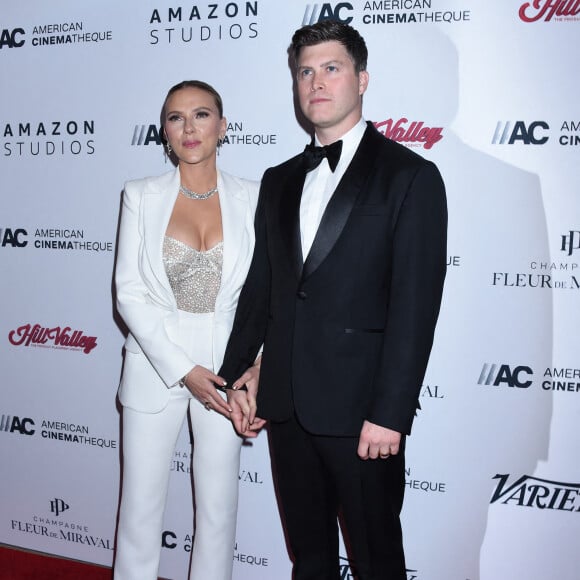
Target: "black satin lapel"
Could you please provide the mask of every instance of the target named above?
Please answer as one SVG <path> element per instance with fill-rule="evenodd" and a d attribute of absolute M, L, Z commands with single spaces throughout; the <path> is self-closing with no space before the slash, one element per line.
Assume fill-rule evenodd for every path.
<path fill-rule="evenodd" d="M 279 206 L 280 214 L 280 233 L 288 249 L 288 255 L 293 265 L 298 278 L 301 278 L 303 264 L 302 249 L 300 230 L 300 205 L 305 175 L 303 172 L 297 172 L 288 178 L 284 184 Z"/>
<path fill-rule="evenodd" d="M 310 251 L 304 264 L 302 273 L 304 279 L 315 271 L 325 259 L 336 243 L 342 233 L 359 194 L 371 172 L 375 157 L 372 145 L 372 137 L 367 129 L 355 154 L 352 161 L 338 185 L 324 212 Z"/>

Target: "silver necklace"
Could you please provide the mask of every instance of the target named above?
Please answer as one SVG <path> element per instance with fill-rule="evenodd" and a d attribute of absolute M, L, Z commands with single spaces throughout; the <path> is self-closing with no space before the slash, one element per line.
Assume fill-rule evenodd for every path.
<path fill-rule="evenodd" d="M 187 188 L 182 184 L 180 184 L 179 192 L 184 195 L 190 199 L 201 200 L 205 200 L 209 198 L 219 191 L 217 185 L 215 187 L 204 193 L 197 193 Z"/>

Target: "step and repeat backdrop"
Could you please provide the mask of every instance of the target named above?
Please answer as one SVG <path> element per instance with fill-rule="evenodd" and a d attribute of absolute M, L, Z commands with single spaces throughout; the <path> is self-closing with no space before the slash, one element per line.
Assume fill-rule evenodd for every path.
<path fill-rule="evenodd" d="M 121 191 L 126 180 L 170 170 L 159 139 L 159 111 L 168 88 L 183 79 L 201 79 L 214 85 L 223 96 L 229 129 L 218 165 L 235 174 L 258 180 L 265 169 L 299 152 L 310 139 L 297 122 L 287 50 L 294 29 L 329 17 L 352 23 L 368 41 L 370 82 L 363 113 L 385 135 L 437 163 L 446 182 L 450 217 L 446 289 L 435 345 L 420 397 L 421 407 L 409 442 L 404 525 L 409 580 L 576 580 L 580 578 L 577 542 L 580 535 L 580 117 L 580 0 L 397 0 L 306 3 L 301 1 L 241 0 L 206 2 L 33 0 L 4 5 L 0 13 L 0 461 L 2 468 L 0 539 L 2 543 L 105 565 L 112 565 L 120 475 L 120 424 L 116 393 L 122 363 L 123 325 L 113 305 L 112 282 Z M 290 563 L 277 510 L 265 435 L 243 447 L 239 484 L 241 489 L 234 580 L 290 579 Z M 184 428 L 175 451 L 162 544 L 161 577 L 185 579 L 192 540 L 191 451 L 189 432 Z M 342 578 L 352 578 L 346 551 L 341 550 Z"/>

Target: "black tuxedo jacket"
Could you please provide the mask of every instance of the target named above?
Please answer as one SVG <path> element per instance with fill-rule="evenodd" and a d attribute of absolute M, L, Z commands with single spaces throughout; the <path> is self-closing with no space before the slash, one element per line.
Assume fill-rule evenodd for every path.
<path fill-rule="evenodd" d="M 301 254 L 299 207 L 306 173 L 302 154 L 264 173 L 255 221 L 256 241 L 253 260 L 239 300 L 234 325 L 219 374 L 231 383 L 251 365 L 264 344 L 258 395 L 258 416 L 280 422 L 295 413 L 305 430 L 320 435 L 358 436 L 364 419 L 406 434 L 410 432 L 430 351 L 439 310 L 446 267 L 447 210 L 444 186 L 436 166 L 404 147 L 385 138 L 369 123 L 352 161 L 329 202 L 306 261 Z"/>

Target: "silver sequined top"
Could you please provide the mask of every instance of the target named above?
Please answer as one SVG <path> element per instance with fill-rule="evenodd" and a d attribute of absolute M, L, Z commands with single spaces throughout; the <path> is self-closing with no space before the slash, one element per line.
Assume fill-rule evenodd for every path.
<path fill-rule="evenodd" d="M 214 312 L 217 294 L 220 286 L 223 261 L 223 242 L 220 242 L 212 248 L 206 251 L 199 251 L 178 240 L 165 236 L 163 247 L 163 260 L 168 279 L 176 300 L 178 309 L 193 313 L 203 313 Z"/>

